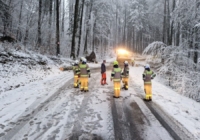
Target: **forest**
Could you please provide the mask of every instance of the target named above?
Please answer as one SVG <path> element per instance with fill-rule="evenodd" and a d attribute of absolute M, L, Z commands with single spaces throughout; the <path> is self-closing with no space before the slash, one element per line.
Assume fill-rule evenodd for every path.
<path fill-rule="evenodd" d="M 12 42 L 17 42 L 20 49 L 24 51 L 28 50 L 32 50 L 45 55 L 62 56 L 74 59 L 95 52 L 101 58 L 109 55 L 113 49 L 119 46 L 123 46 L 134 53 L 147 55 L 150 62 L 158 69 L 158 73 L 164 76 L 170 86 L 175 89 L 180 93 L 199 101 L 200 95 L 200 86 L 196 83 L 200 83 L 199 51 L 200 41 L 200 0 L 0 0 L 0 39 L 2 42 L 6 40 Z"/>

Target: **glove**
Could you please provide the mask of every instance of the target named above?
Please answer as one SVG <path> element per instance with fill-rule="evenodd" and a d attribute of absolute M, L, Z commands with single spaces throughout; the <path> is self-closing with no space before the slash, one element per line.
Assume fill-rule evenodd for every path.
<path fill-rule="evenodd" d="M 112 81 L 112 78 L 110 78 L 110 81 Z"/>
<path fill-rule="evenodd" d="M 89 79 L 91 77 L 89 74 Z"/>

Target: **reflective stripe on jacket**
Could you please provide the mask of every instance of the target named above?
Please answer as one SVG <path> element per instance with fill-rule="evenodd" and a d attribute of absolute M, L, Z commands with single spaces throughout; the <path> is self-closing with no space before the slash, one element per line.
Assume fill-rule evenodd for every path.
<path fill-rule="evenodd" d="M 81 64 L 79 65 L 80 75 L 82 77 L 88 77 L 90 73 L 90 69 L 88 65 L 86 64 Z"/>
<path fill-rule="evenodd" d="M 143 73 L 143 79 L 145 84 L 151 84 L 151 79 L 155 77 L 155 76 L 154 72 L 150 70 L 151 71 L 145 70 Z"/>
<path fill-rule="evenodd" d="M 79 71 L 79 66 L 78 65 L 74 65 L 73 68 L 74 75 L 76 75 Z"/>
<path fill-rule="evenodd" d="M 112 70 L 111 77 L 113 80 L 114 81 L 120 81 L 121 79 L 121 68 L 113 68 Z"/>
<path fill-rule="evenodd" d="M 128 66 L 124 67 L 124 68 L 122 72 L 122 77 L 129 77 L 129 67 Z"/>

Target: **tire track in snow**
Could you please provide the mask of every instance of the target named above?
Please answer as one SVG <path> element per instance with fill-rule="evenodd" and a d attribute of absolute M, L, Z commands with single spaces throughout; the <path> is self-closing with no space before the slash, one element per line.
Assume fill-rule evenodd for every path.
<path fill-rule="evenodd" d="M 169 116 L 163 111 L 162 110 L 159 106 L 152 101 L 150 102 L 143 101 L 146 106 L 156 118 L 162 125 L 171 136 L 176 140 L 181 140 L 196 139 L 184 128 L 175 120 Z M 141 93 L 143 93 L 145 94 L 141 87 L 131 79 L 131 85 L 136 88 L 133 89 L 136 91 L 137 96 L 141 99 L 145 98 L 143 97 Z"/>
<path fill-rule="evenodd" d="M 33 119 L 35 115 L 37 115 L 38 111 L 39 113 L 45 105 L 46 104 L 47 104 L 52 101 L 54 97 L 55 98 L 58 94 L 59 95 L 60 92 L 66 88 L 66 87 L 70 82 L 70 80 L 64 84 L 63 85 L 58 91 L 54 93 L 46 99 L 43 101 L 38 105 L 35 103 L 32 104 L 27 111 L 26 113 L 26 110 L 16 122 L 13 127 L 12 127 L 10 131 L 9 131 L 4 135 L 1 137 L 1 140 L 7 140 L 13 138 L 20 130 L 21 129 L 32 119 Z M 64 77 L 63 79 L 60 80 L 63 81 Z M 70 75 L 69 77 L 71 77 Z M 67 78 L 66 76 L 65 78 Z"/>
<path fill-rule="evenodd" d="M 129 140 L 131 139 L 142 140 L 140 136 L 140 134 L 137 128 L 138 128 L 141 122 L 140 123 L 138 119 L 135 119 L 134 115 L 141 116 L 143 115 L 139 112 L 141 112 L 137 104 L 133 104 L 134 110 L 128 106 L 127 107 L 127 102 L 129 102 L 130 101 L 125 98 L 121 97 L 117 99 L 115 99 L 115 98 L 111 100 L 112 107 L 112 111 L 114 127 L 115 136 L 115 140 Z"/>
<path fill-rule="evenodd" d="M 91 139 L 99 140 L 103 139 L 101 133 L 96 134 L 98 133 L 94 132 L 96 131 L 100 128 L 103 127 L 100 122 L 100 121 L 104 120 L 102 118 L 102 114 L 96 110 L 94 108 L 99 105 L 97 104 L 102 104 L 103 101 L 98 97 L 99 90 L 98 85 L 99 85 L 99 81 L 96 80 L 99 74 L 94 74 L 91 79 L 90 81 L 90 85 L 89 92 L 83 93 L 84 95 L 84 97 L 82 101 L 81 102 L 80 107 L 76 110 L 75 111 L 76 116 L 73 116 L 73 121 L 72 121 L 69 123 L 74 122 L 71 124 L 71 128 L 73 125 L 73 130 L 69 132 L 69 131 L 62 137 L 70 140 L 79 139 Z M 99 103 L 95 103 L 93 99 L 95 98 Z M 69 124 L 68 122 L 67 126 Z"/>
<path fill-rule="evenodd" d="M 137 98 L 137 93 L 133 92 L 135 88 L 132 84 L 132 80 L 130 80 L 130 84 L 129 89 L 128 91 L 124 90 L 121 91 L 121 97 L 118 99 L 112 98 L 111 101 L 113 119 L 114 125 L 115 139 L 118 140 L 131 140 L 129 139 L 141 140 L 145 139 L 146 140 L 150 140 L 154 139 L 155 140 L 159 140 L 163 139 L 163 136 L 168 139 L 172 139 L 170 135 L 168 133 L 160 124 L 153 114 L 147 110 L 143 111 L 145 107 L 142 107 L 140 102 L 137 100 L 141 100 L 142 103 L 144 101 L 139 98 Z M 112 93 L 113 95 L 113 91 L 109 91 Z"/>
<path fill-rule="evenodd" d="M 100 91 L 94 87 L 96 86 L 98 81 L 96 80 L 97 74 L 93 74 L 91 79 L 90 92 L 80 92 L 79 89 L 74 89 L 72 86 L 73 81 L 72 80 L 67 83 L 71 86 L 66 87 L 62 90 L 58 91 L 57 96 L 42 106 L 35 116 L 32 116 L 27 122 L 21 130 L 19 130 L 12 140 L 25 139 L 30 138 L 28 139 L 47 140 L 56 140 L 54 139 L 62 140 L 70 138 L 73 134 L 77 135 L 81 138 L 86 137 L 91 137 L 101 139 L 103 132 L 99 133 L 95 133 L 102 127 L 99 121 L 102 121 L 101 113 L 94 111 L 96 110 L 89 107 L 88 108 L 88 104 L 92 101 L 93 98 L 98 98 L 99 95 L 93 94 Z M 91 121 L 88 121 L 88 124 L 84 124 L 84 119 L 88 119 L 92 118 Z M 99 105 L 101 105 L 101 102 L 105 102 L 101 99 L 99 99 Z M 84 118 L 78 121 L 82 117 Z"/>

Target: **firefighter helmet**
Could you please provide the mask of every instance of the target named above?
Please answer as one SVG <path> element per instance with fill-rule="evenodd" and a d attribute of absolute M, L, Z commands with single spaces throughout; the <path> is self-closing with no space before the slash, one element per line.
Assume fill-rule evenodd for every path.
<path fill-rule="evenodd" d="M 81 63 L 85 58 L 83 57 L 81 57 L 80 59 Z"/>
<path fill-rule="evenodd" d="M 80 62 L 77 60 L 75 60 L 75 64 L 78 64 Z"/>
<path fill-rule="evenodd" d="M 87 62 L 86 58 L 83 57 L 82 62 L 86 62 L 85 63 Z"/>
<path fill-rule="evenodd" d="M 128 65 L 128 61 L 124 61 L 124 64 Z"/>
<path fill-rule="evenodd" d="M 118 61 L 114 61 L 113 64 L 114 65 L 118 65 Z"/>
<path fill-rule="evenodd" d="M 147 64 L 146 63 L 145 68 L 150 68 L 150 66 L 151 65 Z"/>

